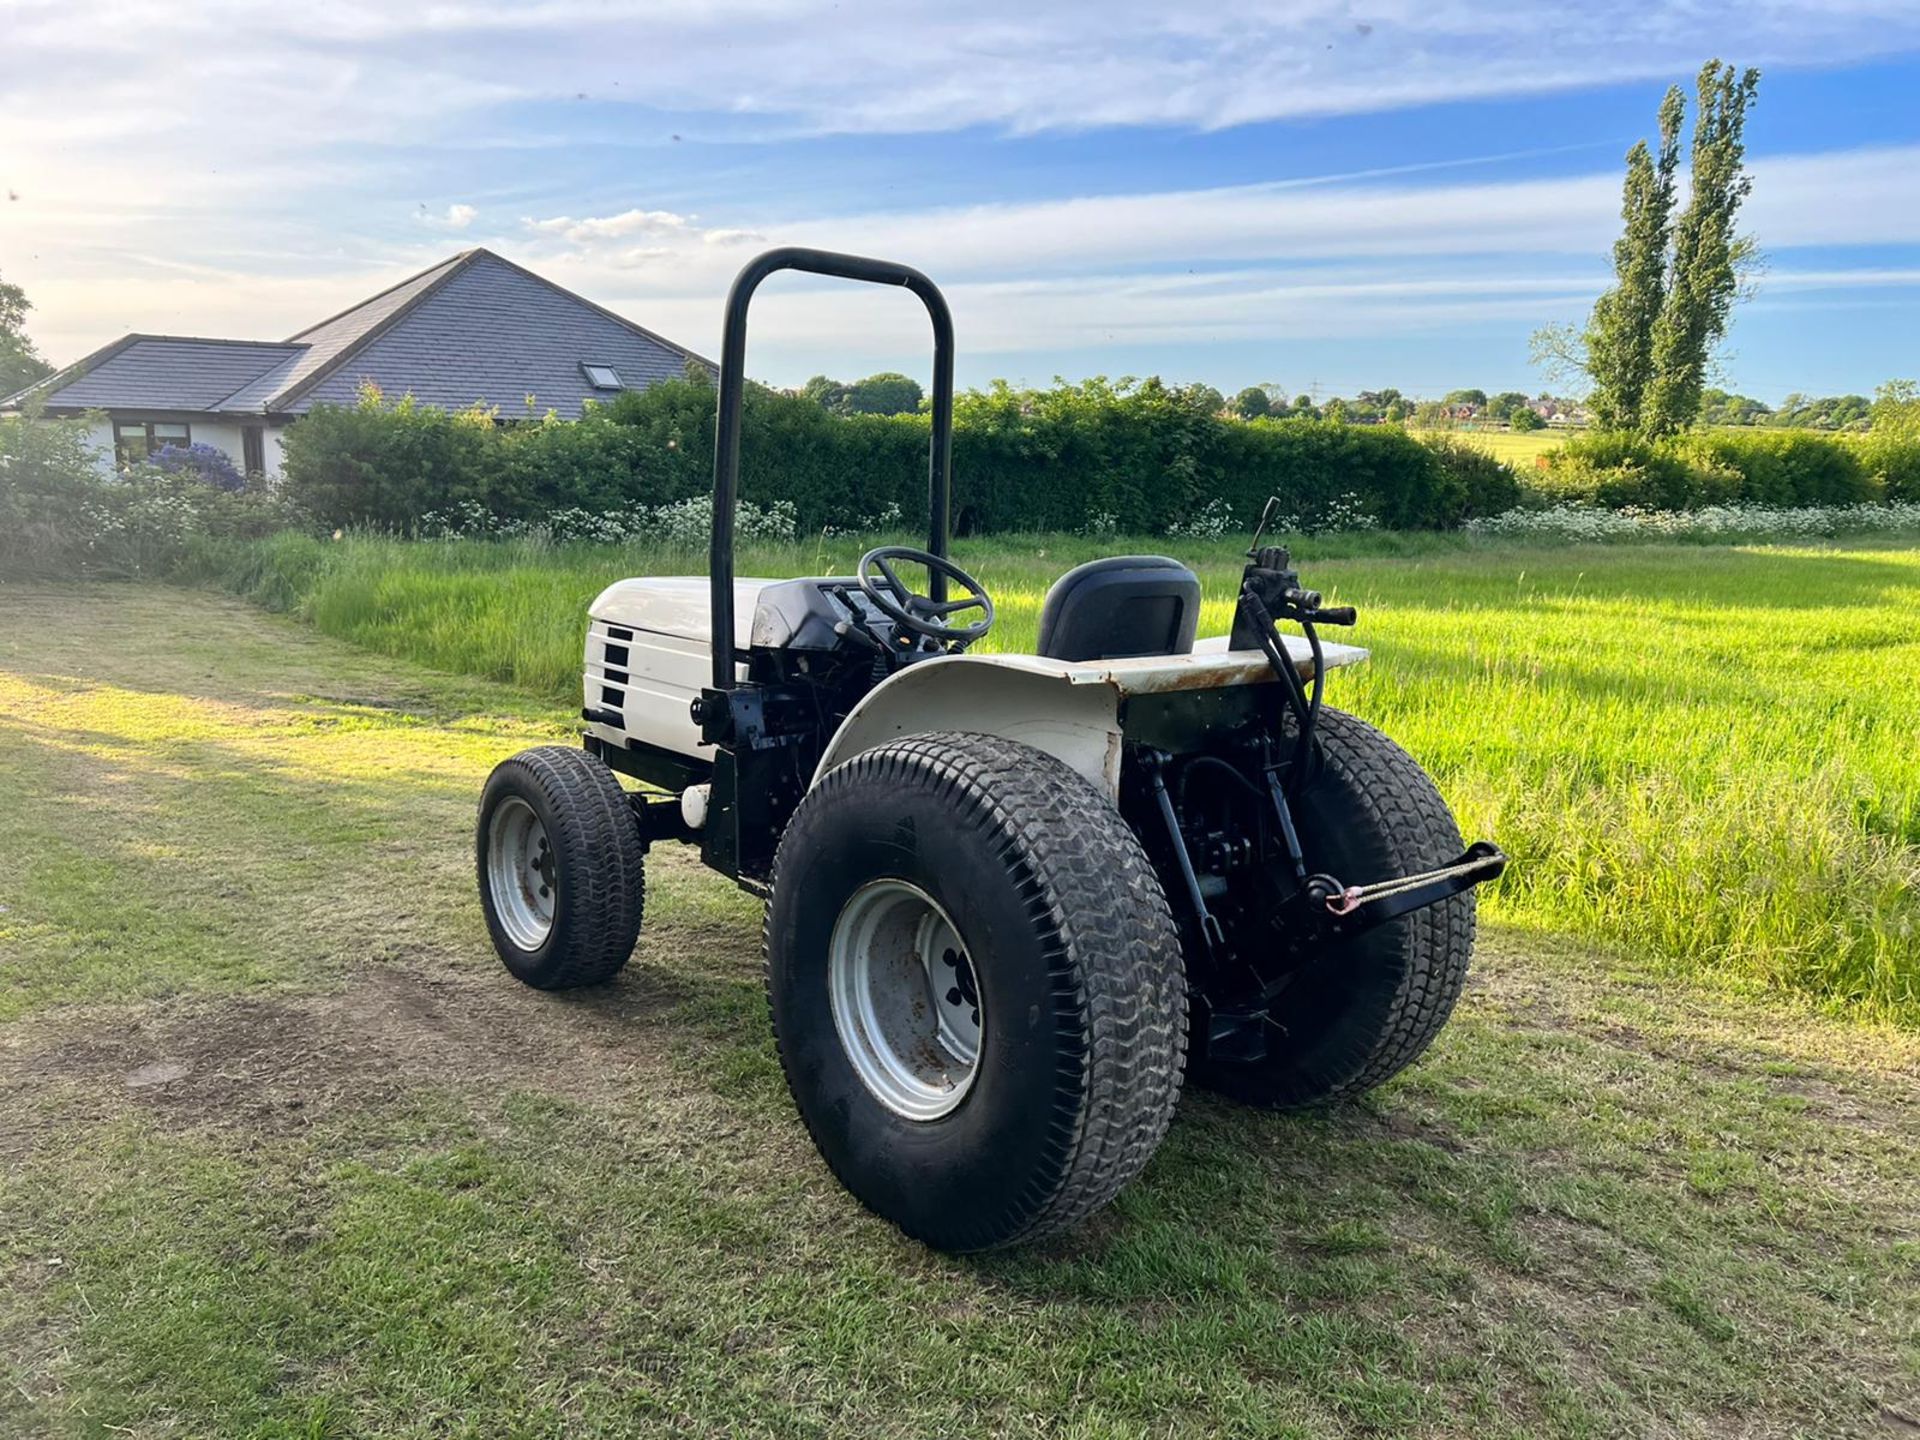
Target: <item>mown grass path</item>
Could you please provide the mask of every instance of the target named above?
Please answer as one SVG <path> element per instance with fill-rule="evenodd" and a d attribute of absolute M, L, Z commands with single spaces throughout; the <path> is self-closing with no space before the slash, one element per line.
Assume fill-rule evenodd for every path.
<path fill-rule="evenodd" d="M 469 825 L 480 778 L 497 757 L 566 732 L 557 706 L 360 652 L 217 596 L 136 588 L 0 591 L 0 1394 L 0 1435 L 567 1436 L 649 1433 L 1170 1435 L 1885 1434 L 1920 1422 L 1920 1049 L 1914 1036 L 1700 989 L 1548 934 L 1492 930 L 1458 1018 L 1425 1063 L 1363 1104 L 1309 1116 L 1261 1116 L 1190 1096 L 1159 1159 L 1111 1212 L 1056 1247 L 966 1263 L 927 1254 L 858 1210 L 812 1155 L 778 1078 L 757 989 L 757 907 L 670 851 L 656 852 L 647 936 L 621 980 L 595 993 L 542 997 L 511 984 L 487 950 L 470 889 Z"/>

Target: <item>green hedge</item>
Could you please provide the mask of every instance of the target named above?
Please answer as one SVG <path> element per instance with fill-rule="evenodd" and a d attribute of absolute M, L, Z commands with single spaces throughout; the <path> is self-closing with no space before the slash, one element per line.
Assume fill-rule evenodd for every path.
<path fill-rule="evenodd" d="M 1896 431 L 1890 429 L 1848 439 L 1871 479 L 1876 481 L 1888 501 L 1920 502 L 1920 434 L 1912 430 Z"/>
<path fill-rule="evenodd" d="M 955 424 L 954 517 L 959 532 L 1107 529 L 1163 534 L 1227 512 L 1234 526 L 1250 525 L 1273 494 L 1301 528 L 1312 528 L 1330 513 L 1361 514 L 1390 529 L 1450 528 L 1469 516 L 1497 513 L 1519 502 L 1520 485 L 1509 468 L 1466 446 L 1422 444 L 1398 428 L 1292 419 L 1246 423 L 1220 417 L 1212 391 L 1148 382 L 1117 386 L 1098 381 L 1035 392 L 1001 386 L 959 397 Z M 354 407 L 319 407 L 287 433 L 284 493 L 320 523 L 415 530 L 428 515 L 477 503 L 502 519 L 535 519 L 566 507 L 601 512 L 704 495 L 711 485 L 714 391 L 689 379 L 665 383 L 592 410 L 583 420 L 500 427 L 485 413 L 452 415 L 370 394 Z M 743 432 L 741 494 L 762 505 L 788 501 L 806 529 L 858 527 L 897 511 L 901 524 L 925 524 L 927 416 L 831 415 L 810 400 L 753 387 L 748 394 Z"/>
<path fill-rule="evenodd" d="M 1847 437 L 1783 430 L 1701 430 L 1662 443 L 1610 432 L 1574 436 L 1523 483 L 1508 466 L 1466 442 L 1414 438 L 1398 427 L 1295 418 L 1223 419 L 1212 390 L 1147 382 L 1116 385 L 1098 381 L 1034 392 L 998 385 L 958 397 L 955 422 L 954 519 L 959 533 L 1108 530 L 1152 535 L 1250 526 L 1269 496 L 1278 495 L 1293 529 L 1314 530 L 1338 517 L 1398 530 L 1445 529 L 1531 501 L 1680 511 L 1711 505 L 1831 506 L 1920 497 L 1920 438 L 1909 429 Z M 715 391 L 688 379 L 622 396 L 579 421 L 499 426 L 489 413 L 450 414 L 369 393 L 356 407 L 318 409 L 287 433 L 285 494 L 320 524 L 418 531 L 427 517 L 482 511 L 501 520 L 538 520 L 564 509 L 603 514 L 705 495 L 711 483 Z M 750 386 L 743 430 L 741 496 L 764 506 L 786 502 L 805 531 L 925 525 L 926 415 L 834 415 L 809 399 Z"/>
<path fill-rule="evenodd" d="M 1676 510 L 1723 504 L 1749 504 L 1776 507 L 1832 506 L 1920 498 L 1920 441 L 1899 435 L 1833 436 L 1801 431 L 1715 429 L 1699 431 L 1659 443 L 1620 433 L 1591 433 L 1575 437 L 1548 455 L 1546 469 L 1530 480 L 1530 488 L 1547 500 L 1605 506 Z"/>

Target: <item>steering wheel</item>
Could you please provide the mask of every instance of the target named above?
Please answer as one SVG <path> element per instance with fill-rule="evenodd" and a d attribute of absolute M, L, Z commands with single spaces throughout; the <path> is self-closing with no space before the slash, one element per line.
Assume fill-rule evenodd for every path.
<path fill-rule="evenodd" d="M 995 622 L 995 607 L 982 584 L 949 560 L 917 548 L 886 545 L 867 552 L 860 561 L 855 575 L 863 592 L 883 614 L 915 634 L 938 642 L 968 644 L 984 636 Z M 958 600 L 937 601 L 913 591 L 897 576 L 892 564 L 901 560 L 921 564 L 932 574 L 946 576 L 970 593 Z M 983 611 L 980 618 L 967 625 L 946 623 L 946 617 L 972 609 Z"/>

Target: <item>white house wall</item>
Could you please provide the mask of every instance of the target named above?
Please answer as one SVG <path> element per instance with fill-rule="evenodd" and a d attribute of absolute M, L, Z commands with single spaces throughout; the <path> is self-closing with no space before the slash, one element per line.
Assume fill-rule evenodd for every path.
<path fill-rule="evenodd" d="M 263 439 L 263 462 L 265 475 L 268 479 L 278 481 L 282 472 L 282 459 L 283 439 L 287 426 L 272 426 L 265 429 Z"/>
<path fill-rule="evenodd" d="M 94 451 L 95 463 L 103 473 L 111 475 L 115 468 L 115 454 L 112 422 L 90 417 L 86 423 L 87 441 Z"/>
<path fill-rule="evenodd" d="M 223 418 L 197 417 L 188 420 L 191 443 L 209 445 L 223 452 L 238 469 L 244 463 L 244 445 L 241 422 Z M 111 474 L 116 470 L 114 420 L 90 417 L 86 422 L 87 441 L 96 451 L 96 461 L 103 474 Z M 263 426 L 262 460 L 267 479 L 277 480 L 281 474 L 284 425 Z M 144 417 L 129 414 L 119 418 L 131 424 Z"/>

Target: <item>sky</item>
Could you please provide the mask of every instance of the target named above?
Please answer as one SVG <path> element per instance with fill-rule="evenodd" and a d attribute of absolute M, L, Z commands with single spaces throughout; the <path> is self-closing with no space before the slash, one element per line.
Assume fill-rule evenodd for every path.
<path fill-rule="evenodd" d="M 1661 93 L 1715 55 L 1765 72 L 1747 136 L 1755 190 L 1742 216 L 1766 263 L 1721 356 L 1721 383 L 1757 397 L 1860 391 L 1920 371 L 1920 7 L 1891 0 L 1545 6 L 1494 0 L 1211 0 L 1201 9 L 1133 0 L 1073 3 L 745 0 L 330 0 L 324 5 L 0 0 L 0 276 L 28 290 L 30 333 L 47 359 L 64 364 L 129 331 L 279 339 L 459 250 L 483 245 L 702 353 L 715 354 L 728 280 L 761 247 L 800 242 L 915 264 L 943 286 L 955 315 L 962 385 L 1137 374 L 1330 395 L 1386 386 L 1429 396 L 1462 386 L 1539 391 L 1551 378 L 1529 364 L 1528 336 L 1542 324 L 1581 320 L 1608 276 L 1624 151 L 1648 130 Z M 748 369 L 770 383 L 928 367 L 923 315 L 902 292 L 779 277 L 762 287 Z"/>

